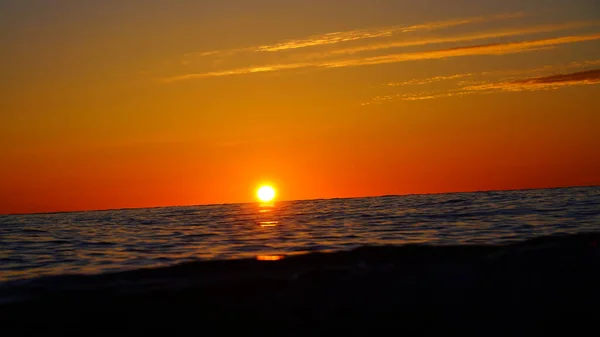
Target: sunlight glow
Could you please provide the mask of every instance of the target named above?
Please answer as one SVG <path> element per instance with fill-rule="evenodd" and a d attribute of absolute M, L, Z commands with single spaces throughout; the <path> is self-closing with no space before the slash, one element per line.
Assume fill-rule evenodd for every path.
<path fill-rule="evenodd" d="M 259 200 L 263 202 L 268 202 L 272 201 L 275 197 L 276 193 L 275 189 L 271 186 L 267 185 L 264 185 L 259 188 L 256 193 Z"/>

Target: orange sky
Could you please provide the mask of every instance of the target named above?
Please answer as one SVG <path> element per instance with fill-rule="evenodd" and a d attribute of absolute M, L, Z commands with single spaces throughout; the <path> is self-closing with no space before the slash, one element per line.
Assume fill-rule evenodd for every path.
<path fill-rule="evenodd" d="M 0 104 L 0 213 L 16 213 L 255 201 L 254 190 L 261 181 L 275 183 L 281 200 L 500 189 L 511 189 L 600 184 L 600 5 L 595 1 L 548 0 L 541 9 L 538 1 L 455 1 L 351 0 L 343 2 L 330 0 L 130 1 L 33 1 L 0 3 L 0 29 L 3 45 L 0 60 L 2 74 Z"/>

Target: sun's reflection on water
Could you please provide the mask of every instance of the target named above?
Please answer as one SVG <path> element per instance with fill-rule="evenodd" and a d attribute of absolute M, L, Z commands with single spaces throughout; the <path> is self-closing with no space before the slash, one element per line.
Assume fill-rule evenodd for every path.
<path fill-rule="evenodd" d="M 257 260 L 262 261 L 276 261 L 284 259 L 286 257 L 283 255 L 258 255 L 256 258 Z"/>
<path fill-rule="evenodd" d="M 277 221 L 262 221 L 260 222 L 259 223 L 260 227 L 274 227 L 278 225 L 280 223 Z"/>
<path fill-rule="evenodd" d="M 275 204 L 272 202 L 270 203 L 259 203 L 258 209 L 259 217 L 257 222 L 260 227 L 265 228 L 271 227 L 275 227 L 279 225 L 279 221 L 276 220 L 274 212 L 275 208 Z"/>

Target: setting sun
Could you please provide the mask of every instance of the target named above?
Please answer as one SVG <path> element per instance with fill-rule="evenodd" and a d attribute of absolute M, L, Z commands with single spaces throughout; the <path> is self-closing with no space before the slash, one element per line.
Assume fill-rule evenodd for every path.
<path fill-rule="evenodd" d="M 263 186 L 261 186 L 257 191 L 257 196 L 260 201 L 264 202 L 268 202 L 272 201 L 275 197 L 276 193 L 275 189 L 271 186 L 267 185 Z"/>

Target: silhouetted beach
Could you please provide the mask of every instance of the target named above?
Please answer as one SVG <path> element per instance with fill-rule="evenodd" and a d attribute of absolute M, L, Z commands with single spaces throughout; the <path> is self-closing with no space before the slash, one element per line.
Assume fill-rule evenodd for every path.
<path fill-rule="evenodd" d="M 327 334 L 340 335 L 352 334 L 373 335 L 406 334 L 414 335 L 454 333 L 493 336 L 543 336 L 558 332 L 576 335 L 597 327 L 600 275 L 600 232 L 572 235 L 554 235 L 506 245 L 429 246 L 422 245 L 363 247 L 345 252 L 311 254 L 284 258 L 194 262 L 173 266 L 100 275 L 57 276 L 24 282 L 5 283 L 1 289 L 1 333 L 7 336 L 37 334 L 73 334 L 91 336 L 129 336 L 161 334 L 176 335 L 228 335 L 241 332 L 252 335 L 302 336 Z"/>

